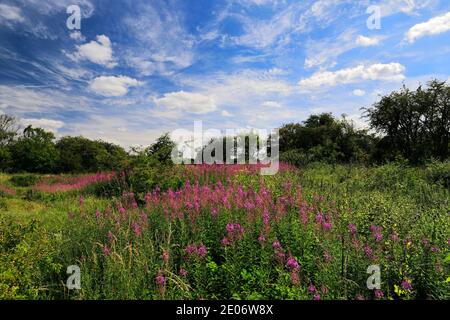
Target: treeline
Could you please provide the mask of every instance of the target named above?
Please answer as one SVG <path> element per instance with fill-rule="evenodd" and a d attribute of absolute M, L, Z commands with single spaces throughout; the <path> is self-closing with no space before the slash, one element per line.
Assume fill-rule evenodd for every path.
<path fill-rule="evenodd" d="M 7 115 L 0 115 L 0 170 L 8 172 L 64 173 L 77 173 L 107 171 L 115 170 L 121 167 L 126 162 L 129 155 L 122 147 L 101 140 L 93 141 L 83 137 L 74 137 L 66 136 L 56 141 L 54 134 L 41 128 L 26 127 L 21 133 L 15 118 Z"/>
<path fill-rule="evenodd" d="M 433 80 L 424 89 L 421 85 L 415 92 L 405 87 L 381 98 L 379 102 L 368 108 L 362 108 L 369 125 L 368 129 L 357 129 L 352 122 L 344 118 L 338 120 L 330 114 L 311 115 L 305 122 L 286 124 L 280 128 L 280 148 L 282 160 L 298 165 L 317 161 L 335 163 L 346 163 L 353 162 L 369 164 L 379 164 L 399 160 L 406 161 L 413 165 L 422 164 L 432 159 L 444 161 L 450 157 L 450 87 L 444 82 Z"/>
<path fill-rule="evenodd" d="M 445 160 L 450 156 L 450 87 L 444 82 L 433 80 L 424 88 L 419 86 L 414 92 L 405 87 L 382 98 L 371 107 L 363 109 L 369 125 L 367 129 L 356 128 L 353 123 L 344 117 L 337 118 L 327 113 L 312 115 L 304 122 L 285 124 L 280 129 L 280 146 L 281 160 L 300 166 L 313 162 L 378 164 L 398 160 L 403 160 L 415 165 L 424 163 L 432 159 Z M 0 114 L 0 170 L 8 172 L 67 173 L 76 173 L 134 169 L 138 168 L 153 172 L 157 166 L 165 167 L 170 164 L 170 155 L 173 144 L 167 134 L 162 136 L 151 146 L 139 152 L 127 152 L 120 146 L 99 140 L 94 141 L 83 137 L 66 137 L 56 140 L 53 133 L 29 126 L 20 132 L 18 124 L 14 117 Z M 156 183 L 159 178 L 148 178 L 156 175 L 145 174 L 148 184 Z"/>

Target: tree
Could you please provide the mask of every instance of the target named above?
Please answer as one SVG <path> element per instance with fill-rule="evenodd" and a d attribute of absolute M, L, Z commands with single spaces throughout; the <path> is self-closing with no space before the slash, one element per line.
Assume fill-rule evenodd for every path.
<path fill-rule="evenodd" d="M 18 129 L 17 121 L 14 117 L 7 115 L 0 115 L 0 170 L 3 171 L 7 169 L 11 166 L 12 157 L 10 151 L 10 146 L 14 139 L 17 135 Z"/>
<path fill-rule="evenodd" d="M 93 141 L 83 137 L 72 137 L 68 136 L 60 139 L 56 144 L 60 157 L 58 165 L 58 170 L 64 172 L 90 172 L 107 171 L 119 169 L 122 165 L 122 163 L 128 156 L 124 149 L 122 147 L 103 141 Z"/>
<path fill-rule="evenodd" d="M 366 115 L 369 119 L 371 128 L 377 131 L 381 138 L 377 147 L 376 157 L 379 161 L 392 160 L 399 156 L 407 159 L 412 163 L 421 163 L 433 157 L 442 160 L 449 158 L 450 128 L 450 87 L 444 82 L 434 80 L 428 83 L 428 87 L 424 89 L 420 86 L 416 91 L 412 91 L 404 86 L 400 91 L 395 91 L 384 97 L 370 108 L 366 109 Z"/>
<path fill-rule="evenodd" d="M 329 113 L 324 113 L 317 115 L 312 115 L 302 123 L 292 123 L 284 125 L 280 129 L 280 148 L 282 159 L 299 164 L 304 164 L 312 161 L 343 162 L 365 162 L 369 161 L 373 146 L 374 138 L 366 132 L 368 130 L 359 130 L 355 128 L 353 124 L 345 119 L 336 119 Z"/>
<path fill-rule="evenodd" d="M 55 138 L 53 133 L 45 131 L 44 129 L 29 126 L 24 129 L 21 137 L 11 145 L 11 152 L 13 159 L 14 171 L 20 171 L 46 173 L 52 172 L 55 170 L 59 156 L 58 152 L 53 141 Z"/>
<path fill-rule="evenodd" d="M 175 147 L 175 143 L 171 140 L 168 133 L 166 133 L 158 138 L 155 143 L 150 146 L 146 148 L 144 152 L 146 156 L 151 157 L 161 164 L 172 164 L 171 156 L 173 148 Z"/>

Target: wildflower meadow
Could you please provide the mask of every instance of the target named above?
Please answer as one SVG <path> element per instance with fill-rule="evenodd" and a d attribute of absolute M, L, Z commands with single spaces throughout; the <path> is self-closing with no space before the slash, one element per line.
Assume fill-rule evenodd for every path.
<path fill-rule="evenodd" d="M 260 176 L 258 166 L 242 165 L 195 165 L 172 168 L 167 175 L 178 175 L 180 183 L 143 192 L 123 189 L 114 196 L 103 196 L 97 192 L 112 185 L 121 185 L 122 174 L 106 173 L 73 177 L 43 176 L 32 186 L 13 189 L 10 176 L 2 175 L 1 221 L 0 299 L 293 299 L 298 300 L 449 299 L 449 250 L 450 246 L 449 191 L 445 186 L 430 182 L 429 173 L 433 168 L 412 168 L 394 164 L 371 168 L 354 166 L 317 164 L 300 169 L 282 163 L 276 176 Z M 67 266 L 78 266 L 80 270 L 80 288 L 71 290 L 67 285 Z M 381 286 L 368 289 L 369 266 L 379 266 Z"/>

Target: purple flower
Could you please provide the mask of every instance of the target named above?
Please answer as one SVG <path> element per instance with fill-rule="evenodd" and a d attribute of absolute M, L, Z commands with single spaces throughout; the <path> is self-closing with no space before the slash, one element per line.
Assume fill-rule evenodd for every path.
<path fill-rule="evenodd" d="M 380 242 L 382 239 L 382 234 L 378 232 L 377 231 L 374 235 L 374 238 L 376 242 Z"/>
<path fill-rule="evenodd" d="M 95 215 L 98 220 L 101 216 L 101 213 L 97 208 Z"/>
<path fill-rule="evenodd" d="M 132 223 L 132 228 L 134 233 L 136 237 L 140 237 L 142 232 L 142 230 L 139 224 L 135 222 Z"/>
<path fill-rule="evenodd" d="M 161 286 L 165 285 L 166 281 L 165 277 L 163 275 L 159 274 L 156 278 L 155 280 L 157 285 Z"/>
<path fill-rule="evenodd" d="M 184 268 L 180 268 L 179 273 L 181 276 L 186 277 L 188 273 Z"/>
<path fill-rule="evenodd" d="M 365 251 L 366 256 L 371 257 L 373 252 L 372 250 L 368 244 L 365 244 L 364 249 L 364 253 Z"/>
<path fill-rule="evenodd" d="M 390 239 L 395 242 L 398 242 L 399 241 L 399 237 L 395 232 L 390 235 Z"/>
<path fill-rule="evenodd" d="M 329 222 L 325 222 L 322 224 L 322 228 L 326 231 L 327 231 L 331 230 L 332 226 L 333 225 Z"/>
<path fill-rule="evenodd" d="M 350 224 L 349 223 L 348 228 L 350 234 L 355 234 L 357 230 L 356 225 L 354 224 Z"/>
<path fill-rule="evenodd" d="M 313 296 L 313 300 L 317 301 L 320 300 L 321 300 L 321 298 L 320 294 L 316 293 L 318 294 L 316 294 Z"/>
<path fill-rule="evenodd" d="M 200 245 L 197 249 L 197 254 L 198 254 L 200 258 L 204 258 L 207 254 L 207 250 L 205 246 L 204 245 Z"/>
<path fill-rule="evenodd" d="M 185 252 L 189 255 L 191 255 L 197 252 L 197 247 L 194 245 L 189 245 L 185 248 Z"/>
<path fill-rule="evenodd" d="M 319 213 L 319 214 L 316 215 L 315 220 L 317 223 L 321 223 L 325 220 L 324 219 L 323 215 Z"/>
<path fill-rule="evenodd" d="M 375 297 L 379 299 L 384 297 L 384 294 L 382 290 L 376 289 L 375 288 L 374 293 Z"/>
<path fill-rule="evenodd" d="M 436 253 L 440 252 L 440 250 L 437 246 L 433 246 L 431 249 L 432 252 Z"/>
<path fill-rule="evenodd" d="M 377 226 L 373 225 L 370 226 L 370 231 L 373 233 L 377 232 L 378 228 Z"/>
<path fill-rule="evenodd" d="M 286 267 L 291 271 L 295 270 L 299 270 L 300 267 L 298 263 L 294 257 L 290 256 L 287 260 Z"/>
<path fill-rule="evenodd" d="M 258 241 L 261 242 L 265 242 L 266 240 L 265 236 L 264 235 L 260 235 L 258 238 Z"/>
<path fill-rule="evenodd" d="M 279 241 L 274 241 L 272 245 L 273 249 L 278 250 L 282 249 L 281 248 L 281 245 Z"/>
<path fill-rule="evenodd" d="M 126 211 L 125 208 L 121 207 L 119 209 L 119 213 L 123 215 L 123 213 L 124 215 Z"/>
<path fill-rule="evenodd" d="M 103 248 L 103 252 L 104 256 L 109 256 L 111 251 L 110 250 L 108 246 L 104 245 Z"/>
<path fill-rule="evenodd" d="M 228 225 L 227 223 L 226 230 L 228 233 L 232 233 L 234 231 L 235 225 L 231 223 L 229 223 Z"/>
<path fill-rule="evenodd" d="M 408 290 L 408 291 L 413 289 L 411 283 L 407 280 L 403 280 L 401 284 L 401 287 L 402 285 L 403 289 Z"/>
<path fill-rule="evenodd" d="M 268 210 L 264 211 L 263 215 L 262 216 L 263 223 L 264 225 L 268 225 L 270 220 L 270 217 L 268 212 L 266 211 Z"/>
<path fill-rule="evenodd" d="M 323 254 L 323 255 L 325 262 L 329 263 L 332 259 L 332 255 L 327 251 L 326 250 Z"/>
<path fill-rule="evenodd" d="M 276 253 L 276 257 L 279 262 L 282 263 L 283 263 L 286 257 L 286 254 L 285 253 L 281 251 L 277 251 Z"/>
<path fill-rule="evenodd" d="M 315 293 L 317 291 L 315 286 L 312 284 L 308 287 L 308 291 L 311 293 Z"/>
<path fill-rule="evenodd" d="M 226 246 L 230 245 L 230 242 L 228 238 L 226 237 L 224 237 L 221 241 L 222 246 Z"/>

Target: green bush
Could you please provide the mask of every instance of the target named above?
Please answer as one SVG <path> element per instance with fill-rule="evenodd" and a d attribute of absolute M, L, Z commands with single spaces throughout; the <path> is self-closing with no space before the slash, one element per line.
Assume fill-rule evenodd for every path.
<path fill-rule="evenodd" d="M 14 186 L 19 187 L 29 187 L 35 185 L 40 180 L 39 176 L 31 174 L 18 174 L 11 176 L 10 181 Z"/>
<path fill-rule="evenodd" d="M 450 161 L 441 162 L 437 161 L 433 161 L 428 165 L 426 169 L 426 173 L 428 180 L 432 183 L 439 184 L 445 187 L 450 189 Z"/>

